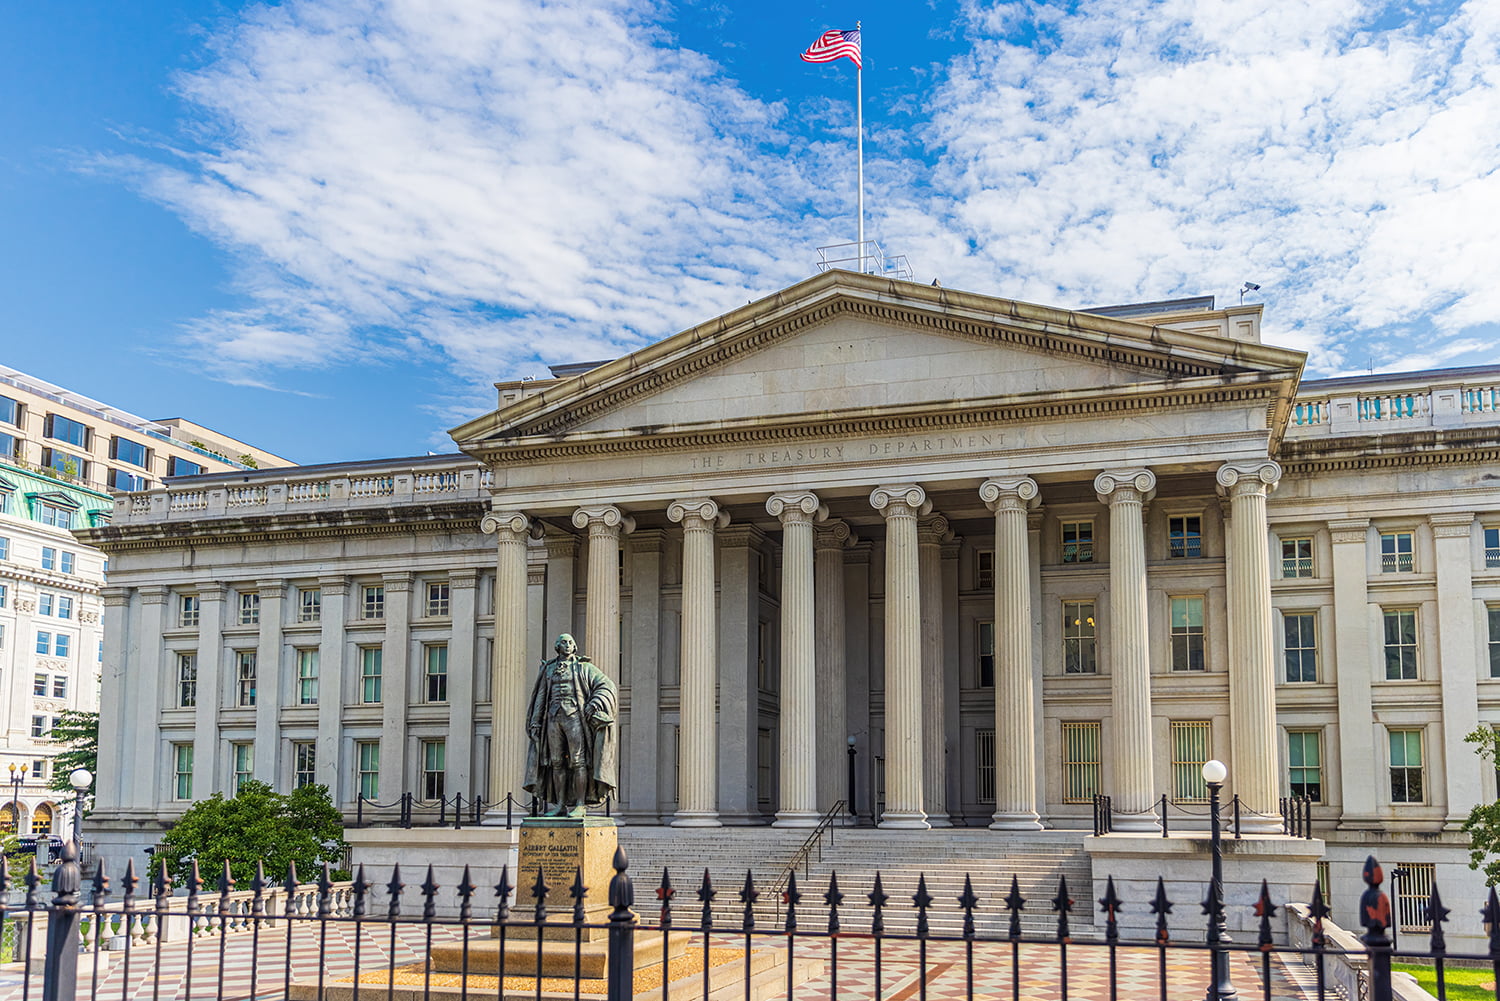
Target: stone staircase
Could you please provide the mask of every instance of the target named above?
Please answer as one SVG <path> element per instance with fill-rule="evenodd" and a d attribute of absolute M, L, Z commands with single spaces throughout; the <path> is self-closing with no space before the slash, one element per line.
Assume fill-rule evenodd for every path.
<path fill-rule="evenodd" d="M 984 938 L 1005 937 L 1010 922 L 1003 902 L 1014 878 L 1025 901 L 1021 926 L 1027 936 L 1054 936 L 1058 925 L 1051 905 L 1061 877 L 1067 880 L 1069 896 L 1075 900 L 1069 928 L 1076 938 L 1094 937 L 1090 859 L 1082 847 L 1084 832 L 1040 832 L 1021 836 L 980 829 L 943 829 L 921 832 L 834 828 L 806 865 L 797 868 L 798 924 L 804 931 L 826 930 L 828 909 L 823 897 L 834 872 L 844 898 L 839 911 L 844 931 L 867 932 L 873 912 L 868 899 L 878 872 L 887 901 L 884 911 L 886 932 L 907 935 L 916 929 L 916 911 L 912 899 L 923 876 L 933 903 L 928 913 L 931 933 L 945 936 L 961 934 L 964 914 L 957 901 L 968 875 L 979 902 L 975 910 L 976 932 Z M 697 895 L 706 868 L 717 893 L 713 907 L 715 927 L 725 931 L 742 927 L 744 910 L 739 895 L 749 870 L 760 896 L 754 908 L 757 928 L 781 927 L 786 911 L 777 891 L 787 865 L 811 832 L 769 828 L 678 829 L 662 827 L 623 827 L 618 832 L 635 882 L 637 909 L 645 920 L 654 922 L 659 914 L 655 891 L 666 869 L 676 891 L 673 903 L 674 925 L 680 928 L 698 928 L 702 910 Z"/>

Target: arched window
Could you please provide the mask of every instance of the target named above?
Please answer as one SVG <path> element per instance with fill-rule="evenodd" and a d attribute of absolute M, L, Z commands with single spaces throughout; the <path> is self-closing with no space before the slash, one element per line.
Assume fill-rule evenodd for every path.
<path fill-rule="evenodd" d="M 15 813 L 10 803 L 5 803 L 0 809 L 0 832 L 8 834 L 13 834 L 17 832 L 15 820 Z"/>
<path fill-rule="evenodd" d="M 36 835 L 50 835 L 52 831 L 54 811 L 53 805 L 44 803 L 35 808 L 32 821 L 32 833 Z"/>

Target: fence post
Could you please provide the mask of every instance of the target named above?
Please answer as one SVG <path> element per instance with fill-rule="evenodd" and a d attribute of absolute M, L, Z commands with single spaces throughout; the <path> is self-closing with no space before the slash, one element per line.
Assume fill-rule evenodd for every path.
<path fill-rule="evenodd" d="M 364 798 L 362 794 L 357 798 L 356 821 L 356 827 L 363 827 L 363 816 Z"/>
<path fill-rule="evenodd" d="M 1392 1001 L 1391 964 L 1392 944 L 1386 933 L 1392 918 L 1390 898 L 1380 889 L 1385 874 L 1372 854 L 1367 857 L 1363 872 L 1363 878 L 1368 888 L 1362 895 L 1360 901 L 1360 921 L 1367 932 L 1360 938 L 1366 945 L 1370 966 L 1370 1001 Z"/>
<path fill-rule="evenodd" d="M 412 802 L 413 794 L 409 792 L 403 792 L 401 799 L 401 821 L 403 829 L 410 829 L 412 826 Z"/>
<path fill-rule="evenodd" d="M 1167 795 L 1163 793 L 1160 800 L 1161 816 L 1161 823 L 1162 837 L 1166 839 L 1169 835 L 1169 826 L 1167 810 Z"/>
<path fill-rule="evenodd" d="M 514 803 L 514 798 L 511 793 L 507 793 L 506 798 L 506 829 L 509 830 L 513 829 L 513 819 L 512 814 Z"/>
<path fill-rule="evenodd" d="M 609 920 L 607 970 L 607 1001 L 628 1001 L 633 997 L 634 947 L 634 934 L 637 918 L 633 911 L 633 886 L 627 874 L 628 862 L 623 848 L 617 848 L 613 861 L 614 875 L 609 886 L 609 903 L 612 908 Z"/>
<path fill-rule="evenodd" d="M 1233 812 L 1234 834 L 1236 839 L 1242 839 L 1241 824 L 1241 804 L 1239 795 L 1237 793 L 1233 799 Z"/>
<path fill-rule="evenodd" d="M 462 795 L 460 791 L 455 794 L 453 826 L 456 831 L 462 829 Z"/>
<path fill-rule="evenodd" d="M 76 843 L 71 839 L 63 844 L 61 859 L 52 883 L 55 895 L 49 914 L 44 969 L 43 1001 L 74 1001 L 77 993 L 77 973 L 82 914 L 79 906 L 82 884 Z"/>

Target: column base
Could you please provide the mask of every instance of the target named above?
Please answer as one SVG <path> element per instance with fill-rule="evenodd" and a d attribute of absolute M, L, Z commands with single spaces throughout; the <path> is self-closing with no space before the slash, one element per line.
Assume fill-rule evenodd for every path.
<path fill-rule="evenodd" d="M 507 826 L 507 814 L 503 808 L 497 810 L 492 808 L 484 813 L 481 818 L 481 826 L 496 826 L 503 827 Z M 511 811 L 509 827 L 518 827 L 529 815 L 529 810 L 517 809 Z"/>
<path fill-rule="evenodd" d="M 880 822 L 877 826 L 881 829 L 895 829 L 928 830 L 931 826 L 927 821 L 926 814 L 920 810 L 911 812 L 897 811 L 888 811 L 883 814 Z"/>
<path fill-rule="evenodd" d="M 1284 835 L 1284 826 L 1282 817 L 1277 814 L 1269 817 L 1261 816 L 1249 816 L 1242 813 L 1240 824 L 1242 833 L 1260 835 Z M 1232 837 L 1232 815 L 1228 818 L 1229 826 L 1228 834 Z"/>
<path fill-rule="evenodd" d="M 1039 815 L 1032 811 L 1009 811 L 993 813 L 989 829 L 1000 831 L 1037 831 L 1045 829 L 1039 820 Z"/>
<path fill-rule="evenodd" d="M 671 827 L 688 827 L 708 828 L 724 826 L 715 811 L 678 811 L 669 822 Z"/>
<path fill-rule="evenodd" d="M 1131 813 L 1115 812 L 1111 820 L 1111 831 L 1118 833 L 1126 833 L 1149 832 L 1159 835 L 1161 830 L 1159 819 L 1153 810 L 1141 813 Z"/>
<path fill-rule="evenodd" d="M 802 810 L 786 810 L 777 812 L 776 819 L 770 826 L 778 828 L 803 828 L 816 827 L 821 819 L 821 815 L 815 812 Z"/>
<path fill-rule="evenodd" d="M 927 818 L 928 823 L 931 828 L 950 828 L 954 826 L 950 818 L 947 813 L 929 814 Z"/>

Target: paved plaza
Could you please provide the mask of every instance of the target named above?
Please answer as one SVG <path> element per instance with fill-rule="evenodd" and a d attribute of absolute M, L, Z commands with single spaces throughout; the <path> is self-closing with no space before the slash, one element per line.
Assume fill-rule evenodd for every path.
<path fill-rule="evenodd" d="M 283 998 L 287 981 L 327 984 L 352 977 L 356 967 L 366 971 L 421 962 L 431 944 L 462 943 L 462 930 L 450 925 L 398 924 L 393 941 L 390 926 L 375 922 L 361 924 L 357 935 L 353 924 L 331 922 L 324 928 L 295 925 L 289 949 L 285 925 L 220 937 L 213 935 L 130 949 L 105 953 L 95 998 L 140 1001 L 185 1001 L 190 998 Z M 837 997 L 854 1001 L 901 1001 L 924 997 L 938 1001 L 969 997 L 969 964 L 963 942 L 929 941 L 924 966 L 916 941 L 889 939 L 880 941 L 878 979 L 875 940 L 852 936 L 838 940 Z M 1057 945 L 1023 945 L 1020 949 L 1019 996 L 1027 1001 L 1110 999 L 1108 949 L 1075 943 L 1067 948 L 1066 986 Z M 1164 965 L 1157 949 L 1118 949 L 1116 960 L 1118 998 L 1196 1001 L 1207 987 L 1207 953 L 1195 950 L 1169 950 Z M 1001 942 L 975 942 L 972 956 L 973 998 L 1016 998 L 1011 944 Z M 1287 1001 L 1316 998 L 1316 982 L 1311 970 L 1292 958 L 1286 964 L 1274 953 L 1270 965 L 1272 998 Z M 1263 997 L 1260 956 L 1237 952 L 1231 956 L 1234 985 L 1246 999 Z M 16 969 L 0 973 L 0 1001 L 41 998 L 41 977 L 34 977 L 28 991 Z M 825 962 L 823 973 L 795 988 L 794 997 L 815 1001 L 834 998 L 833 965 Z M 833 943 L 820 937 L 795 941 L 796 956 L 828 960 Z M 79 997 L 89 998 L 93 958 L 86 955 L 81 960 Z M 715 936 L 725 946 L 742 946 L 742 937 Z M 477 977 L 470 992 L 493 996 L 494 987 L 482 988 Z M 472 940 L 487 936 L 487 928 L 471 928 Z M 370 998 L 383 997 L 382 989 L 371 988 Z"/>

